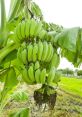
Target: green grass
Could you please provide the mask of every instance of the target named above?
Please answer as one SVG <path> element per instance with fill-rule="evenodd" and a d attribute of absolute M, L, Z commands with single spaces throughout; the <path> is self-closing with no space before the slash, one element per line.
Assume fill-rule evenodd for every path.
<path fill-rule="evenodd" d="M 78 96 L 81 96 L 82 98 L 82 79 L 73 78 L 69 78 L 63 77 L 62 76 L 61 81 L 59 84 L 59 87 L 65 90 L 66 91 L 67 91 Z"/>

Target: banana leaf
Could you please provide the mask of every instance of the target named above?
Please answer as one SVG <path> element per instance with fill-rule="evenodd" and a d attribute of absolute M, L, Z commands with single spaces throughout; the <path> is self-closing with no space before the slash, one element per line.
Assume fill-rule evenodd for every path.
<path fill-rule="evenodd" d="M 78 27 L 74 27 L 76 28 L 66 29 L 60 33 L 55 37 L 56 39 L 57 41 L 58 39 L 58 43 L 60 47 L 68 50 L 72 52 L 76 53 L 76 49 L 77 43 L 76 45 L 79 35 L 80 28 Z"/>
<path fill-rule="evenodd" d="M 3 89 L 1 93 L 0 102 L 0 115 L 2 113 L 3 109 L 8 102 L 9 102 L 10 98 L 11 95 L 17 86 L 18 82 L 16 75 L 16 73 L 13 67 L 11 67 L 8 71 L 6 75 L 5 76 L 5 81 Z"/>
<path fill-rule="evenodd" d="M 11 113 L 8 117 L 30 117 L 30 112 L 29 108 L 22 108 L 16 112 Z"/>

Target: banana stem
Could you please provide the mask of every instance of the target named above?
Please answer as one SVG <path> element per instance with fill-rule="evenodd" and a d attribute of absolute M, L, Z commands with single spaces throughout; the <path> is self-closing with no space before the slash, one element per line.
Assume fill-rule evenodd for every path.
<path fill-rule="evenodd" d="M 27 12 L 29 8 L 30 11 L 31 9 L 31 0 L 24 0 L 24 2 Z"/>
<path fill-rule="evenodd" d="M 1 0 L 1 32 L 3 32 L 6 24 L 5 20 L 6 22 L 6 15 L 5 8 L 5 4 L 4 0 Z"/>
<path fill-rule="evenodd" d="M 28 19 L 29 17 L 29 13 L 28 9 L 31 10 L 31 0 L 24 0 L 25 10 L 25 14 Z"/>
<path fill-rule="evenodd" d="M 15 44 L 13 45 L 11 45 L 3 48 L 0 52 L 0 64 L 4 58 L 11 52 L 16 49 L 17 45 Z"/>

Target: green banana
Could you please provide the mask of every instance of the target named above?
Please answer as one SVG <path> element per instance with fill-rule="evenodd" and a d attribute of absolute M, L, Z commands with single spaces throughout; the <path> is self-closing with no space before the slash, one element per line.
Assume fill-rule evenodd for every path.
<path fill-rule="evenodd" d="M 30 79 L 33 83 L 35 82 L 34 71 L 33 66 L 30 66 L 28 70 L 28 75 Z"/>
<path fill-rule="evenodd" d="M 16 35 L 19 40 L 20 42 L 22 38 L 21 35 L 21 24 L 20 22 L 16 29 Z"/>
<path fill-rule="evenodd" d="M 43 69 L 40 74 L 40 83 L 44 84 L 46 80 L 46 69 Z"/>
<path fill-rule="evenodd" d="M 40 73 L 41 73 L 40 69 L 37 69 L 35 72 L 35 77 L 36 83 L 40 83 Z"/>
<path fill-rule="evenodd" d="M 21 58 L 22 47 L 21 46 L 18 50 L 17 55 L 18 62 L 19 60 L 22 64 L 22 56 Z"/>
<path fill-rule="evenodd" d="M 35 20 L 33 19 L 31 20 L 30 31 L 30 37 L 34 37 L 35 28 L 37 24 Z"/>
<path fill-rule="evenodd" d="M 20 43 L 19 37 L 18 37 L 17 33 L 16 29 L 17 31 L 17 27 L 14 32 L 15 36 L 14 34 L 14 40 L 16 43 Z"/>
<path fill-rule="evenodd" d="M 28 60 L 29 62 L 32 61 L 33 50 L 33 46 L 34 45 L 30 44 L 27 46 L 28 54 Z"/>
<path fill-rule="evenodd" d="M 45 42 L 43 42 L 43 50 L 42 57 L 42 61 L 45 61 L 46 63 L 46 60 L 48 52 L 48 44 L 45 40 Z"/>
<path fill-rule="evenodd" d="M 37 24 L 35 28 L 34 34 L 34 38 L 35 37 L 39 36 L 39 34 L 42 28 L 42 23 L 40 22 L 38 23 Z"/>
<path fill-rule="evenodd" d="M 25 34 L 27 39 L 29 38 L 30 34 L 30 26 L 31 22 L 29 18 L 25 23 L 25 28 L 26 26 L 25 30 Z"/>
<path fill-rule="evenodd" d="M 55 52 L 54 51 L 53 58 L 52 56 L 50 67 L 56 67 L 57 68 L 59 64 L 60 60 L 60 59 L 59 55 Z"/>
<path fill-rule="evenodd" d="M 55 69 L 56 68 L 52 67 L 48 75 L 47 80 L 47 84 L 49 84 L 53 82 L 55 75 Z"/>
<path fill-rule="evenodd" d="M 52 44 L 51 45 L 51 53 L 49 57 L 48 61 L 52 61 L 51 60 L 53 56 L 54 50 Z"/>
<path fill-rule="evenodd" d="M 57 71 L 56 70 L 55 76 L 53 80 L 54 83 L 58 83 L 60 81 L 61 73 Z"/>
<path fill-rule="evenodd" d="M 41 60 L 43 51 L 43 44 L 40 40 L 39 42 L 38 45 L 38 60 L 42 61 Z"/>
<path fill-rule="evenodd" d="M 37 62 L 36 60 L 34 68 L 36 70 L 40 68 L 40 64 L 38 60 Z"/>
<path fill-rule="evenodd" d="M 28 73 L 26 68 L 25 68 L 21 71 L 23 80 L 28 84 L 32 84 L 33 83 L 29 78 Z"/>
<path fill-rule="evenodd" d="M 51 59 L 53 55 L 53 48 L 51 43 L 49 43 L 48 46 L 48 51 L 47 55 L 46 62 L 49 62 Z"/>
<path fill-rule="evenodd" d="M 22 58 L 23 64 L 27 64 L 27 50 L 25 49 L 21 52 L 21 56 Z"/>
<path fill-rule="evenodd" d="M 24 20 L 21 24 L 21 32 L 22 40 L 24 40 L 25 36 L 25 22 Z"/>
<path fill-rule="evenodd" d="M 27 46 L 27 43 L 25 42 L 24 41 L 21 45 L 21 46 L 24 50 Z"/>
<path fill-rule="evenodd" d="M 33 61 L 34 63 L 37 59 L 38 50 L 38 46 L 35 42 L 34 44 L 33 51 Z"/>
<path fill-rule="evenodd" d="M 46 31 L 42 29 L 39 34 L 39 38 L 42 40 L 46 38 L 43 37 L 45 37 L 46 33 Z"/>

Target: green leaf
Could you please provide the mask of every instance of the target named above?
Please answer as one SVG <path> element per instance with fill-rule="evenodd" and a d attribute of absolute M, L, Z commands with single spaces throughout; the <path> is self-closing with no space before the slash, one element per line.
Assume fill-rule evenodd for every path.
<path fill-rule="evenodd" d="M 82 28 L 80 29 L 81 33 L 81 44 L 80 42 L 81 50 L 81 56 L 82 54 Z M 78 43 L 78 45 L 79 45 L 79 44 Z"/>
<path fill-rule="evenodd" d="M 20 22 L 21 22 L 23 15 L 20 14 L 20 15 L 14 18 L 14 19 L 7 23 L 7 27 L 8 31 L 14 31 L 14 30 L 19 23 Z"/>
<path fill-rule="evenodd" d="M 11 21 L 17 14 L 17 12 L 20 6 L 22 0 L 14 0 L 13 5 L 11 2 L 12 6 L 10 10 L 11 11 L 9 17 L 8 21 Z"/>
<path fill-rule="evenodd" d="M 81 60 L 77 55 L 76 57 L 77 54 L 68 50 L 64 49 L 62 51 L 62 57 L 68 58 L 66 59 L 70 62 L 72 62 L 72 64 L 76 67 L 77 67 L 81 64 Z"/>
<path fill-rule="evenodd" d="M 82 42 L 82 37 L 81 39 L 82 35 L 81 37 L 82 33 L 82 32 L 80 28 L 73 28 L 66 30 L 56 36 L 57 40 L 58 38 L 58 43 L 62 48 L 62 56 L 63 56 L 69 60 L 71 63 L 72 61 L 72 63 L 75 67 L 79 67 L 77 66 L 80 65 L 82 60 L 81 59 Z"/>
<path fill-rule="evenodd" d="M 12 99 L 18 102 L 19 101 L 27 101 L 28 99 L 28 94 L 26 92 L 22 91 L 23 92 L 20 91 L 18 92 L 16 92 L 16 93 L 12 95 Z"/>
<path fill-rule="evenodd" d="M 17 46 L 16 44 L 12 43 L 12 44 L 5 47 L 0 50 L 0 64 L 4 58 L 10 53 L 15 50 L 16 50 Z"/>
<path fill-rule="evenodd" d="M 14 50 L 11 52 L 3 59 L 2 64 L 7 63 L 5 62 L 9 62 L 15 59 L 16 59 L 17 55 L 17 50 Z"/>
<path fill-rule="evenodd" d="M 76 28 L 67 29 L 63 31 L 60 33 L 55 37 L 58 41 L 59 46 L 61 46 L 61 47 L 66 49 L 72 52 L 76 53 L 76 44 L 79 33 L 80 28 L 78 27 L 74 27 Z"/>
<path fill-rule="evenodd" d="M 17 86 L 18 82 L 14 68 L 10 68 L 8 71 L 8 72 L 5 76 L 5 80 L 4 87 L 1 93 L 0 106 L 0 115 L 2 113 L 3 109 L 8 102 L 10 101 L 11 97 L 11 95 Z"/>
<path fill-rule="evenodd" d="M 14 4 L 15 0 L 10 0 L 10 6 L 8 16 L 9 16 Z"/>
<path fill-rule="evenodd" d="M 30 117 L 30 112 L 29 108 L 23 108 L 18 111 L 10 114 L 8 117 Z"/>
<path fill-rule="evenodd" d="M 0 82 L 5 82 L 5 77 L 8 72 L 8 69 L 4 70 L 0 70 Z"/>
<path fill-rule="evenodd" d="M 74 62 L 75 57 L 75 53 L 72 52 L 66 49 L 62 49 L 62 54 L 61 52 L 62 57 L 63 57 L 67 58 L 70 62 Z"/>
<path fill-rule="evenodd" d="M 4 99 L 8 92 L 12 90 L 18 83 L 18 82 L 14 68 L 10 68 L 8 72 L 5 77 L 6 77 L 5 80 L 4 88 L 2 92 L 2 101 Z"/>

